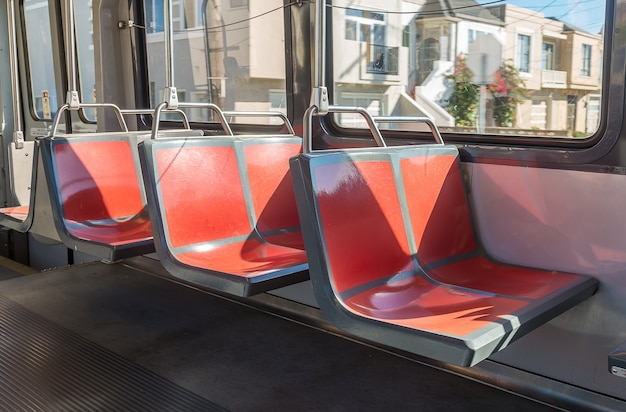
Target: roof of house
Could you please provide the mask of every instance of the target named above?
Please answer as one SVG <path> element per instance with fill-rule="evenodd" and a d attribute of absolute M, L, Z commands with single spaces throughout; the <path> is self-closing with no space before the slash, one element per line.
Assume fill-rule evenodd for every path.
<path fill-rule="evenodd" d="M 465 20 L 475 20 L 500 25 L 504 23 L 495 16 L 486 8 L 473 0 L 427 0 L 418 13 L 415 19 L 421 19 L 437 17 L 457 18 L 461 18 Z"/>

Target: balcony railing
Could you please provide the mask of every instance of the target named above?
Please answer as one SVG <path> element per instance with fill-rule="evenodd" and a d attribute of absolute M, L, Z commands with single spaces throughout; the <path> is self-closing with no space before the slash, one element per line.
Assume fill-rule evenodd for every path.
<path fill-rule="evenodd" d="M 398 47 L 389 47 L 381 45 L 369 44 L 368 51 L 368 56 L 367 73 L 378 74 L 389 74 L 398 75 Z"/>
<path fill-rule="evenodd" d="M 567 72 L 565 71 L 546 70 L 542 70 L 542 88 L 548 88 L 565 89 L 567 86 Z"/>

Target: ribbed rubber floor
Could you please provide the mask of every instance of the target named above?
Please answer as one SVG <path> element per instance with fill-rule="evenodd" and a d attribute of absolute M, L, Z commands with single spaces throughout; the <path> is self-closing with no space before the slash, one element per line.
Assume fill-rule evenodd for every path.
<path fill-rule="evenodd" d="M 0 296 L 0 410 L 7 411 L 201 411 L 222 411 L 221 407 L 194 394 L 47 320 L 33 313 L 5 297 Z"/>

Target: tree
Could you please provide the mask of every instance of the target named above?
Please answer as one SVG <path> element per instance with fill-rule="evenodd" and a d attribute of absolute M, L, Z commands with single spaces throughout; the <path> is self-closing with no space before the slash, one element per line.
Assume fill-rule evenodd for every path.
<path fill-rule="evenodd" d="M 495 73 L 495 81 L 487 86 L 494 98 L 494 118 L 497 126 L 502 127 L 512 127 L 515 122 L 515 114 L 517 106 L 527 95 L 524 81 L 520 76 L 519 71 L 510 60 L 504 62 Z"/>
<path fill-rule="evenodd" d="M 473 74 L 467 65 L 467 58 L 459 54 L 455 61 L 454 73 L 445 75 L 445 78 L 454 82 L 454 89 L 448 101 L 447 111 L 455 118 L 455 124 L 458 126 L 476 126 L 477 113 L 479 102 L 479 87 L 472 83 Z"/>

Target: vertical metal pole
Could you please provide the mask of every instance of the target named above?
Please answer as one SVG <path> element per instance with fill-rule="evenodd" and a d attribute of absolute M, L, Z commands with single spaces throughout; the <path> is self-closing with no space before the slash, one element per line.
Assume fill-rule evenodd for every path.
<path fill-rule="evenodd" d="M 164 0 L 164 25 L 165 67 L 165 79 L 164 100 L 167 104 L 168 108 L 175 109 L 178 107 L 178 100 L 176 88 L 174 86 L 174 67 L 173 50 L 174 46 L 173 41 L 173 33 L 172 0 Z"/>
<path fill-rule="evenodd" d="M 166 64 L 165 77 L 165 87 L 168 88 L 173 85 L 174 71 L 172 54 L 173 48 L 173 34 L 172 1 L 170 0 L 166 0 L 163 2 L 164 6 L 164 35 L 165 39 L 164 43 L 165 49 L 165 60 Z"/>
<path fill-rule="evenodd" d="M 481 57 L 481 71 L 480 76 L 479 107 L 478 134 L 484 134 L 485 130 L 486 116 L 486 93 L 487 75 L 486 71 L 487 61 L 487 54 L 482 52 Z"/>
<path fill-rule="evenodd" d="M 326 25 L 325 0 L 316 0 L 315 5 L 315 30 L 314 34 L 315 38 L 315 51 L 314 56 L 315 60 L 314 75 L 314 88 L 326 86 L 325 81 L 325 67 Z"/>
<path fill-rule="evenodd" d="M 207 78 L 208 102 L 213 104 L 212 91 L 212 78 L 211 51 L 210 46 L 208 25 L 209 23 L 209 18 L 207 10 L 208 8 L 208 0 L 203 0 L 202 5 L 203 10 L 202 13 L 204 32 L 205 58 L 207 73 Z"/>
<path fill-rule="evenodd" d="M 24 147 L 24 137 L 22 129 L 21 106 L 21 97 L 18 73 L 19 73 L 18 63 L 16 29 L 15 6 L 15 1 L 11 0 L 8 4 L 8 19 L 9 49 L 12 92 L 13 115 L 14 123 L 13 141 L 17 149 L 20 149 Z"/>
<path fill-rule="evenodd" d="M 326 52 L 326 0 L 316 0 L 315 5 L 315 19 L 314 42 L 314 68 L 313 91 L 311 98 L 311 106 L 316 106 L 318 109 L 317 113 L 320 115 L 327 115 L 329 102 L 326 84 L 325 72 L 326 66 L 325 62 Z"/>
<path fill-rule="evenodd" d="M 66 52 L 67 60 L 68 90 L 66 98 L 66 102 L 70 107 L 72 109 L 77 109 L 80 104 L 78 93 L 76 67 L 75 38 L 75 34 L 73 6 L 73 0 L 66 0 L 65 4 L 66 6 L 66 26 L 67 30 L 66 35 Z"/>

